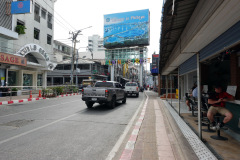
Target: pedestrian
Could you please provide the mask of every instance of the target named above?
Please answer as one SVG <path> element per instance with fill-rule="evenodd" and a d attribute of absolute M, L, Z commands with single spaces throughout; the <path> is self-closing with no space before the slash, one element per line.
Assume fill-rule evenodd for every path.
<path fill-rule="evenodd" d="M 224 125 L 230 121 L 233 117 L 232 113 L 227 109 L 225 107 L 225 102 L 229 101 L 233 101 L 235 98 L 231 95 L 226 92 L 223 91 L 221 85 L 217 85 L 215 88 L 215 92 L 211 94 L 210 95 L 208 100 L 208 104 L 210 104 L 210 107 L 208 111 L 207 116 L 210 121 L 211 125 L 211 129 L 215 130 L 219 130 L 220 128 L 224 127 Z M 218 113 L 224 116 L 225 116 L 222 122 L 221 122 L 217 124 L 216 123 L 214 119 L 214 115 L 216 115 Z"/>

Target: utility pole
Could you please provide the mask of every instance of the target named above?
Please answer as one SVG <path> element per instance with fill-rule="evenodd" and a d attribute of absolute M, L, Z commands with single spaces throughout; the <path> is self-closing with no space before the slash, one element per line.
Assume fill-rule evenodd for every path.
<path fill-rule="evenodd" d="M 78 87 L 78 67 L 77 69 L 78 65 L 78 58 L 79 56 L 78 51 L 77 49 L 77 53 L 76 64 L 76 72 L 75 70 L 76 74 L 76 87 Z"/>
<path fill-rule="evenodd" d="M 72 53 L 72 57 L 71 68 L 71 81 L 70 82 L 72 86 L 73 82 L 73 72 L 74 68 L 75 56 L 76 44 L 78 41 L 77 40 L 77 36 L 81 33 L 79 32 L 83 32 L 81 31 L 88 28 L 90 28 L 93 26 L 89 26 L 89 27 L 81 29 L 71 33 L 72 35 L 72 42 L 74 45 Z"/>

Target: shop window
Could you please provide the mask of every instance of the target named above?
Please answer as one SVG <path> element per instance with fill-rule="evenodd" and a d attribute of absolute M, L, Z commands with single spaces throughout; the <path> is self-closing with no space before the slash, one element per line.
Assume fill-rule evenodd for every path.
<path fill-rule="evenodd" d="M 38 74 L 37 81 L 37 86 L 42 86 L 43 84 L 43 75 L 42 74 Z"/>
<path fill-rule="evenodd" d="M 56 85 L 62 85 L 63 83 L 63 77 L 53 77 L 53 84 Z"/>
<path fill-rule="evenodd" d="M 52 36 L 51 35 L 47 35 L 47 44 L 51 45 L 52 43 Z"/>
<path fill-rule="evenodd" d="M 34 20 L 40 23 L 40 6 L 36 3 L 35 2 L 34 13 Z"/>
<path fill-rule="evenodd" d="M 40 30 L 36 28 L 34 28 L 34 39 L 35 39 L 39 40 L 40 36 Z"/>
<path fill-rule="evenodd" d="M 69 77 L 65 77 L 65 83 L 70 83 L 71 78 Z"/>
<path fill-rule="evenodd" d="M 46 19 L 46 13 L 47 11 L 43 8 L 42 7 L 41 13 L 41 17 L 44 19 Z"/>
<path fill-rule="evenodd" d="M 47 86 L 51 86 L 52 84 L 52 80 L 51 82 L 52 78 L 51 77 L 47 77 Z"/>
<path fill-rule="evenodd" d="M 23 74 L 23 86 L 27 86 L 23 88 L 26 89 L 32 89 L 31 85 L 32 86 L 33 75 L 31 74 Z"/>
<path fill-rule="evenodd" d="M 8 86 L 17 86 L 17 75 L 16 71 L 8 71 Z"/>

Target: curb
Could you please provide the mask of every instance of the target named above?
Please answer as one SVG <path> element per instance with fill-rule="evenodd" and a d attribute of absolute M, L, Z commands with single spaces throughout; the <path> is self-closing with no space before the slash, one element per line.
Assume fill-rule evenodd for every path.
<path fill-rule="evenodd" d="M 43 97 L 41 98 L 31 98 L 18 100 L 4 101 L 0 102 L 0 105 L 15 104 L 20 103 L 33 101 L 42 100 L 48 99 L 50 98 Z M 58 98 L 59 98 L 67 96 L 81 95 L 81 93 L 76 93 L 72 94 L 68 94 L 55 97 Z"/>
<path fill-rule="evenodd" d="M 120 158 L 120 160 L 131 160 L 132 155 L 135 147 L 135 143 L 136 143 L 139 132 L 143 121 L 145 116 L 146 110 L 147 105 L 149 97 L 145 94 L 147 97 L 147 98 L 143 107 L 141 114 L 136 123 L 132 132 L 123 152 Z"/>
<path fill-rule="evenodd" d="M 44 97 L 42 98 L 31 98 L 19 100 L 6 101 L 0 102 L 0 105 L 13 104 L 21 103 L 24 102 L 35 101 L 39 100 L 48 99 Z"/>

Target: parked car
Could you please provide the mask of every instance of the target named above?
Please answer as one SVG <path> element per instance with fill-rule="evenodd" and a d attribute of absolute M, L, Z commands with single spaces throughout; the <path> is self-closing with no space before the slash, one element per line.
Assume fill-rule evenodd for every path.
<path fill-rule="evenodd" d="M 125 84 L 125 91 L 127 95 L 132 95 L 130 96 L 136 95 L 134 96 L 139 97 L 139 88 L 137 83 L 135 82 L 129 82 Z"/>
<path fill-rule="evenodd" d="M 117 101 L 122 101 L 122 103 L 126 103 L 126 95 L 124 90 L 121 84 L 117 82 L 111 81 L 99 81 L 95 83 L 94 87 L 89 87 L 83 88 L 82 93 L 82 100 L 85 101 L 86 104 L 88 108 L 92 108 L 93 104 L 96 103 L 102 104 L 105 103 L 107 104 L 109 108 L 115 108 L 116 102 Z"/>

